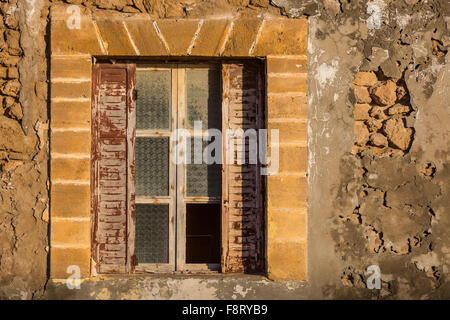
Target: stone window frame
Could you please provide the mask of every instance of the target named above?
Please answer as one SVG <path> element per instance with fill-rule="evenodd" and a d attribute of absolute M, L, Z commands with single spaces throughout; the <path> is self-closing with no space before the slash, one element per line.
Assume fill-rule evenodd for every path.
<path fill-rule="evenodd" d="M 65 279 L 69 276 L 68 267 L 74 265 L 79 266 L 82 278 L 89 278 L 96 275 L 91 253 L 91 206 L 90 185 L 92 66 L 97 57 L 158 58 L 168 57 L 215 58 L 264 58 L 266 62 L 266 124 L 268 130 L 279 129 L 279 172 L 266 177 L 266 209 L 266 275 L 272 280 L 307 280 L 307 158 L 307 40 L 308 24 L 306 18 L 296 19 L 269 16 L 245 17 L 238 16 L 222 17 L 206 17 L 202 19 L 153 19 L 146 14 L 125 14 L 109 11 L 95 10 L 67 5 L 56 5 L 51 7 L 50 20 L 50 49 L 51 53 L 50 80 L 51 101 L 50 110 L 50 181 L 51 185 L 50 232 L 50 275 L 52 279 Z"/>

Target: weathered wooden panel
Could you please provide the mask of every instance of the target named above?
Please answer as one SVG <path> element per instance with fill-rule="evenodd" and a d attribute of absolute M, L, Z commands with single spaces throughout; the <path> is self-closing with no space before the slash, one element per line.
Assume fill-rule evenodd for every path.
<path fill-rule="evenodd" d="M 129 228 L 133 225 L 134 213 L 134 202 L 133 185 L 128 182 L 133 181 L 134 167 L 134 102 L 131 94 L 134 87 L 134 78 L 135 66 L 125 64 L 111 65 L 105 64 L 94 65 L 92 124 L 92 186 L 93 252 L 93 258 L 97 264 L 97 273 L 124 273 L 130 271 L 131 267 L 130 262 L 134 240 Z"/>
<path fill-rule="evenodd" d="M 234 149 L 232 158 L 235 164 L 226 163 L 223 167 L 223 217 L 222 221 L 223 229 L 223 245 L 222 268 L 223 272 L 258 272 L 264 270 L 264 233 L 263 187 L 259 164 L 250 164 L 249 151 L 249 138 L 244 141 L 233 141 Z M 263 81 L 261 64 L 253 62 L 245 62 L 241 63 L 223 63 L 223 109 L 224 114 L 223 129 L 238 130 L 258 129 L 263 127 Z M 237 159 L 244 152 L 244 165 L 238 165 Z M 225 140 L 223 145 L 226 149 L 228 142 L 224 133 Z"/>

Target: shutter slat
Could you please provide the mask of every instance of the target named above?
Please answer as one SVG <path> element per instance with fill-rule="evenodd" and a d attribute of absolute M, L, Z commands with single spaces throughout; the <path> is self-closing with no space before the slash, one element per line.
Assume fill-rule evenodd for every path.
<path fill-rule="evenodd" d="M 130 98 L 134 83 L 134 66 L 130 64 L 96 64 L 94 68 L 93 94 L 94 102 L 92 117 L 93 128 L 92 151 L 92 172 L 93 194 L 92 204 L 94 225 L 92 238 L 93 242 L 93 257 L 97 265 L 97 273 L 122 273 L 130 271 L 129 233 L 134 205 L 129 181 L 132 180 L 130 168 L 134 160 L 134 153 L 130 151 L 130 146 L 133 142 L 133 119 L 134 105 Z"/>
<path fill-rule="evenodd" d="M 224 272 L 255 272 L 262 271 L 264 267 L 264 245 L 262 184 L 259 164 L 249 164 L 248 151 L 249 144 L 247 139 L 245 143 L 234 141 L 234 160 L 236 161 L 239 152 L 245 145 L 245 165 L 224 164 L 223 223 L 224 227 L 222 267 Z M 237 130 L 258 129 L 262 128 L 263 97 L 263 86 L 261 68 L 259 64 L 252 62 L 245 62 L 241 63 L 223 63 L 223 101 L 224 117 L 223 129 Z M 224 146 L 228 145 L 225 140 Z"/>

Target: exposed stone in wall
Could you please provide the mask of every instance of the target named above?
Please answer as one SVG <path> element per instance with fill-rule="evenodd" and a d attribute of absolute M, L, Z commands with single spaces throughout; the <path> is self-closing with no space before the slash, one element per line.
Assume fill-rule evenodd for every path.
<path fill-rule="evenodd" d="M 374 72 L 358 72 L 355 76 L 353 83 L 354 96 L 356 101 L 354 106 L 353 115 L 355 122 L 354 128 L 355 138 L 355 145 L 352 151 L 355 154 L 359 155 L 365 150 L 370 150 L 378 156 L 388 156 L 395 153 L 399 154 L 403 154 L 407 152 L 413 140 L 413 136 L 414 132 L 413 128 L 406 127 L 407 117 L 414 117 L 414 113 L 410 103 L 410 98 L 405 84 L 403 79 L 386 78 L 381 70 L 378 75 Z"/>
<path fill-rule="evenodd" d="M 46 126 L 47 120 L 47 90 L 38 90 L 41 86 L 46 87 L 46 69 L 44 32 L 45 26 L 40 17 L 42 1 L 27 3 L 22 0 L 0 1 L 0 169 L 1 180 L 0 191 L 0 298 L 17 299 L 28 299 L 42 295 L 47 278 L 48 220 L 47 162 L 48 150 Z"/>
<path fill-rule="evenodd" d="M 306 15 L 306 16 L 318 14 L 319 13 L 318 9 L 320 1 L 310 0 L 298 0 L 294 1 L 290 0 L 271 0 L 270 3 L 275 6 L 280 8 L 283 14 L 288 15 L 286 16 L 293 18 L 297 18 Z"/>
<path fill-rule="evenodd" d="M 153 18 L 174 18 L 201 17 L 223 15 L 230 15 L 238 13 L 253 15 L 263 12 L 279 15 L 279 9 L 269 4 L 269 0 L 216 0 L 212 1 L 208 0 L 63 0 L 50 0 L 54 3 L 62 2 L 84 6 L 90 8 L 94 8 L 108 10 L 112 10 L 127 13 L 146 12 Z"/>
<path fill-rule="evenodd" d="M 448 198 L 449 129 L 445 124 L 449 119 L 447 96 L 449 68 L 449 27 L 445 20 L 450 14 L 450 6 L 444 1 L 322 1 L 319 16 L 313 19 L 310 43 L 310 72 L 313 80 L 310 86 L 312 112 L 311 117 L 310 166 L 310 214 L 335 225 L 330 230 L 315 223 L 314 232 L 323 236 L 309 241 L 315 243 L 330 231 L 334 242 L 334 252 L 328 251 L 325 246 L 312 244 L 311 251 L 321 249 L 320 256 L 340 260 L 340 273 L 331 276 L 311 275 L 316 281 L 328 283 L 321 288 L 327 297 L 403 298 L 420 297 L 449 297 L 448 233 L 443 232 L 443 225 L 448 223 Z M 361 284 L 368 280 L 367 268 L 372 265 L 380 266 L 382 281 L 381 290 L 370 290 Z M 313 195 L 333 194 L 331 201 Z M 333 279 L 339 276 L 342 282 L 337 285 Z M 335 273 L 335 265 L 328 272 Z"/>

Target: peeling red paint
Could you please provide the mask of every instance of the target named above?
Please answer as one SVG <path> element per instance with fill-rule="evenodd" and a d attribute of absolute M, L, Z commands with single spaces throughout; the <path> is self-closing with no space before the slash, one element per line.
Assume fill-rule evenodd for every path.
<path fill-rule="evenodd" d="M 259 165 L 250 165 L 246 158 L 245 165 L 224 165 L 223 174 L 225 178 L 223 186 L 223 247 L 222 268 L 223 272 L 259 272 L 264 270 L 264 230 L 263 185 Z M 223 96 L 224 120 L 223 129 L 242 130 L 263 128 L 263 79 L 261 65 L 251 62 L 243 63 L 227 63 L 223 65 Z M 248 141 L 246 141 L 245 148 L 248 152 Z M 233 157 L 237 158 L 237 151 Z"/>
<path fill-rule="evenodd" d="M 94 65 L 92 124 L 92 170 L 91 177 L 92 181 L 93 245 L 93 257 L 97 264 L 97 273 L 124 273 L 130 271 L 131 251 L 129 247 L 134 238 L 130 226 L 134 226 L 134 198 L 129 181 L 134 181 L 134 150 L 130 154 L 130 149 L 135 150 L 132 144 L 135 136 L 129 134 L 129 117 L 133 115 L 134 107 L 130 92 L 133 88 L 134 65 L 122 64 L 115 65 L 103 64 Z"/>

